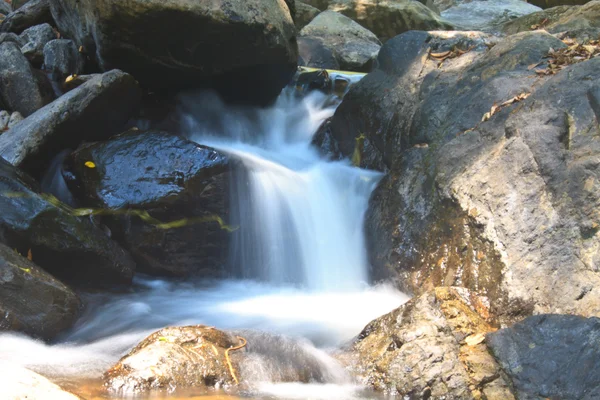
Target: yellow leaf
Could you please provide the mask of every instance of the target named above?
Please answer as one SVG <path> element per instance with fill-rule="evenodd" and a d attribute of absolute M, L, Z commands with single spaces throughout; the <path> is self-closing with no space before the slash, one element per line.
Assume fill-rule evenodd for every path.
<path fill-rule="evenodd" d="M 75 79 L 78 76 L 75 74 L 71 74 L 73 75 L 70 75 L 65 79 L 65 83 L 68 83 Z"/>
<path fill-rule="evenodd" d="M 20 269 L 26 273 L 30 274 L 31 273 L 31 269 L 29 268 L 25 268 L 19 267 Z"/>
<path fill-rule="evenodd" d="M 89 168 L 92 169 L 96 167 L 95 163 L 94 163 L 91 161 L 86 161 L 84 165 Z"/>

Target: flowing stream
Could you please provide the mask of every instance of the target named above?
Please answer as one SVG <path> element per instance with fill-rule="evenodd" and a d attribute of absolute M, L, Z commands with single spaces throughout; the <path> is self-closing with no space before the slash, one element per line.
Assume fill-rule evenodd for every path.
<path fill-rule="evenodd" d="M 0 359 L 24 366 L 60 382 L 98 380 L 102 373 L 145 336 L 161 327 L 172 325 L 204 324 L 223 329 L 242 330 L 255 341 L 264 341 L 264 348 L 274 348 L 285 356 L 278 362 L 293 364 L 297 358 L 314 360 L 317 381 L 309 383 L 278 383 L 275 377 L 278 366 L 259 357 L 246 367 L 253 370 L 254 392 L 244 395 L 255 398 L 298 399 L 362 399 L 375 397 L 362 389 L 327 352 L 345 343 L 360 332 L 369 321 L 396 308 L 408 298 L 389 286 L 370 286 L 363 228 L 363 221 L 370 194 L 381 177 L 379 173 L 355 168 L 347 161 L 329 161 L 322 158 L 310 142 L 319 125 L 335 111 L 335 101 L 321 94 L 313 93 L 301 99 L 285 93 L 273 107 L 259 110 L 227 107 L 211 94 L 182 98 L 182 124 L 191 140 L 217 148 L 237 160 L 232 179 L 231 224 L 240 228 L 232 234 L 229 280 L 177 282 L 139 276 L 128 293 L 82 294 L 88 306 L 74 328 L 55 343 L 48 344 L 17 334 L 0 334 Z"/>

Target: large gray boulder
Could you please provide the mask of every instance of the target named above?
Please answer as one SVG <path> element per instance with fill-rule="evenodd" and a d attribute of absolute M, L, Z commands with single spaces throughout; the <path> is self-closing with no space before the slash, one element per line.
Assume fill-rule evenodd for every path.
<path fill-rule="evenodd" d="M 8 41 L 0 44 L 0 95 L 4 104 L 12 111 L 17 111 L 26 117 L 30 115 L 47 104 L 53 99 L 53 95 L 45 86 L 43 80 L 45 77 L 40 72 L 33 69 L 27 59 L 22 53 L 19 47 L 13 41 Z"/>
<path fill-rule="evenodd" d="M 460 44 L 459 49 L 473 49 L 462 55 L 442 61 L 427 54 L 449 54 L 451 47 L 443 47 L 433 33 L 410 33 L 391 40 L 380 51 L 379 68 L 353 87 L 335 114 L 330 127 L 344 154 L 351 155 L 360 136 L 364 137 L 361 165 L 390 171 L 374 193 L 367 216 L 366 226 L 371 262 L 382 276 L 390 276 L 406 291 L 418 293 L 436 286 L 462 285 L 490 298 L 492 309 L 505 324 L 533 313 L 564 312 L 591 316 L 600 313 L 599 230 L 597 172 L 593 161 L 600 148 L 589 132 L 595 130 L 600 94 L 597 84 L 600 59 L 594 59 L 575 64 L 550 77 L 540 77 L 532 67 L 551 51 L 566 47 L 563 42 L 545 32 L 535 31 L 509 36 L 488 50 L 474 41 Z"/>
<path fill-rule="evenodd" d="M 52 16 L 50 10 L 50 0 L 30 0 L 27 3 L 10 13 L 0 25 L 0 32 L 7 32 L 20 33 L 30 27 L 46 23 L 53 23 Z"/>
<path fill-rule="evenodd" d="M 282 0 L 262 0 L 249 2 L 244 0 L 226 0 L 204 1 L 186 0 L 165 2 L 160 0 L 138 0 L 125 2 L 114 0 L 51 0 L 52 14 L 61 33 L 66 37 L 75 40 L 103 71 L 118 68 L 132 74 L 143 86 L 158 89 L 191 88 L 201 86 L 214 87 L 233 100 L 263 103 L 273 100 L 292 76 L 296 67 L 297 51 L 295 28 L 286 3 Z"/>
<path fill-rule="evenodd" d="M 153 217 L 164 223 L 181 220 L 190 222 L 170 229 L 164 229 L 134 216 L 127 218 L 113 218 L 109 224 L 114 238 L 120 241 L 131 253 L 136 260 L 139 270 L 149 273 L 174 276 L 198 275 L 203 276 L 222 276 L 226 262 L 229 234 L 215 218 L 228 218 L 229 158 L 215 150 L 165 132 L 145 132 L 135 131 L 115 137 L 108 141 L 84 145 L 72 154 L 66 161 L 64 176 L 71 191 L 83 206 L 113 209 L 131 209 L 147 211 Z M 95 168 L 87 168 L 85 162 L 94 162 Z"/>
<path fill-rule="evenodd" d="M 45 45 L 50 41 L 57 38 L 56 33 L 50 25 L 46 23 L 46 24 L 37 25 L 27 29 L 21 33 L 20 37 L 23 39 L 24 44 L 21 49 L 22 52 L 32 64 L 40 66 L 44 60 L 43 50 Z"/>
<path fill-rule="evenodd" d="M 84 65 L 84 60 L 76 45 L 72 40 L 62 39 L 56 39 L 48 42 L 43 49 L 44 65 L 44 69 L 52 74 L 53 78 L 58 81 L 61 81 L 70 75 L 78 75 L 83 71 Z"/>
<path fill-rule="evenodd" d="M 300 31 L 299 41 L 306 40 L 317 40 L 331 52 L 341 70 L 367 72 L 371 70 L 374 61 L 379 51 L 381 43 L 375 35 L 346 16 L 333 11 L 324 11 L 315 18 Z M 312 51 L 306 51 L 307 47 L 300 45 L 300 57 L 307 61 L 305 66 L 322 68 L 321 63 L 316 64 L 311 62 L 313 58 Z M 336 64 L 324 67 L 336 70 Z"/>
<path fill-rule="evenodd" d="M 71 327 L 79 315 L 80 301 L 72 290 L 26 258 L 21 256 L 14 250 L 0 243 L 0 316 L 0 330 L 17 331 L 23 332 L 29 335 L 46 339 L 51 339 L 61 332 Z"/>
<path fill-rule="evenodd" d="M 312 21 L 321 11 L 318 9 L 300 1 L 295 1 L 296 15 L 294 21 L 296 28 L 298 32 Z"/>
<path fill-rule="evenodd" d="M 519 399 L 533 399 L 546 398 L 572 400 L 590 400 L 600 398 L 600 349 L 597 344 L 600 333 L 600 318 L 587 318 L 571 315 L 535 315 L 511 327 L 487 335 L 487 343 L 503 368 L 511 378 Z"/>
<path fill-rule="evenodd" d="M 37 265 L 65 282 L 94 287 L 119 283 L 127 284 L 131 282 L 135 268 L 135 264 L 129 255 L 106 235 L 103 230 L 96 226 L 89 217 L 78 217 L 74 211 L 49 195 L 40 195 L 36 182 L 16 168 L 0 158 L 0 241 L 11 248 L 16 249 L 22 254 L 27 254 L 30 250 Z"/>
<path fill-rule="evenodd" d="M 107 138 L 119 132 L 140 104 L 141 92 L 136 82 L 132 76 L 117 70 L 94 77 L 81 86 L 58 98 L 0 136 L 0 155 L 9 162 L 37 176 L 49 165 L 51 160 L 57 153 L 66 148 L 75 148 L 84 140 L 98 140 Z"/>

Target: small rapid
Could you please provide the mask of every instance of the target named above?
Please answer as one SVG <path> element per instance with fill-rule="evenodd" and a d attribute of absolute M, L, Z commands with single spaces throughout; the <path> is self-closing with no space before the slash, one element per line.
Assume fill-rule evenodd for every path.
<path fill-rule="evenodd" d="M 314 93 L 302 98 L 284 94 L 270 109 L 248 109 L 227 107 L 211 94 L 183 97 L 180 107 L 184 131 L 191 140 L 220 150 L 236 161 L 231 180 L 231 225 L 239 228 L 231 234 L 229 278 L 217 281 L 195 280 L 184 282 L 139 276 L 126 293 L 83 293 L 87 306 L 77 324 L 54 343 L 47 344 L 16 333 L 0 334 L 0 360 L 21 365 L 59 381 L 71 382 L 80 379 L 99 379 L 103 372 L 147 335 L 165 326 L 202 324 L 243 333 L 259 347 L 249 368 L 255 382 L 253 396 L 284 399 L 316 398 L 339 399 L 365 398 L 362 389 L 327 352 L 351 340 L 370 320 L 399 307 L 408 297 L 387 285 L 370 286 L 363 223 L 370 195 L 381 177 L 379 173 L 355 168 L 347 161 L 324 160 L 310 141 L 323 121 L 335 112 L 336 102 L 323 94 Z M 309 383 L 281 383 L 276 374 L 284 367 L 309 370 L 316 378 Z"/>

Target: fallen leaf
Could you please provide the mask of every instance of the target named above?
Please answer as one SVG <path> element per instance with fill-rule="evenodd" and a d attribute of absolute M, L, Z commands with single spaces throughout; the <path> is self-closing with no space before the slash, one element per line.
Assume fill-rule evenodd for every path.
<path fill-rule="evenodd" d="M 86 161 L 84 165 L 89 168 L 92 169 L 96 167 L 95 163 L 94 163 L 91 161 Z"/>
<path fill-rule="evenodd" d="M 29 249 L 27 254 L 27 258 L 29 261 L 33 261 L 32 255 L 32 251 L 33 250 Z"/>

